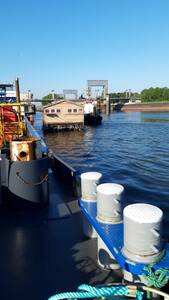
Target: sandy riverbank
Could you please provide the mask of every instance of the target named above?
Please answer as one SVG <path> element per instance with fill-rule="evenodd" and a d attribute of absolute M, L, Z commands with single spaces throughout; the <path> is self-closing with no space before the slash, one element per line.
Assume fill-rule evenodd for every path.
<path fill-rule="evenodd" d="M 134 111 L 133 112 L 141 111 L 142 112 L 154 112 L 165 111 L 169 111 L 169 102 L 167 103 L 148 103 L 132 104 L 127 104 L 121 105 L 121 106 L 119 110 L 121 111 L 128 112 Z"/>

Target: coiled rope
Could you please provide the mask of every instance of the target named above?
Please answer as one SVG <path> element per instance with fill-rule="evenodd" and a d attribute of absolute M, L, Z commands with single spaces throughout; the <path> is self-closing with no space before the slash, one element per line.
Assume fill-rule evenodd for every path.
<path fill-rule="evenodd" d="M 159 288 L 159 289 L 163 287 L 167 284 L 169 280 L 169 276 L 168 274 L 169 270 L 161 268 L 155 271 L 154 272 L 153 266 L 155 265 L 151 265 L 144 267 L 144 269 L 147 273 L 148 274 L 144 275 L 143 276 L 146 281 L 146 285 L 150 287 L 150 286 L 154 286 L 155 288 Z"/>
<path fill-rule="evenodd" d="M 76 292 L 68 292 L 56 294 L 48 299 L 48 300 L 52 300 L 71 299 L 79 299 L 90 298 L 99 297 L 118 296 L 132 296 L 136 298 L 138 300 L 142 300 L 143 294 L 143 292 L 139 291 L 138 291 L 136 287 L 120 286 L 107 287 L 103 287 L 99 288 L 100 287 L 95 287 L 85 284 L 83 284 L 78 287 L 78 291 Z"/>
<path fill-rule="evenodd" d="M 152 286 L 158 289 L 162 288 L 163 287 L 168 283 L 169 279 L 169 269 L 165 268 L 161 268 L 155 271 L 154 272 L 154 267 L 158 261 L 162 259 L 164 257 L 165 253 L 165 248 L 161 253 L 159 257 L 158 257 L 156 261 L 149 265 L 144 267 L 144 271 L 146 271 L 146 274 L 143 274 L 143 277 L 146 281 L 146 285 L 150 287 Z"/>

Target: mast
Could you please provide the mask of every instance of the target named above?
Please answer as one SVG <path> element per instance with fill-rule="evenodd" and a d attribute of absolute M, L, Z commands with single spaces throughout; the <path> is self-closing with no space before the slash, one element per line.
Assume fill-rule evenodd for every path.
<path fill-rule="evenodd" d="M 17 77 L 15 81 L 16 97 L 16 102 L 18 105 L 18 119 L 19 127 L 22 133 L 23 133 L 23 127 L 21 113 L 20 97 L 20 93 L 19 82 L 19 78 Z"/>
<path fill-rule="evenodd" d="M 19 105 L 20 103 L 20 95 L 19 82 L 19 78 L 17 77 L 15 81 L 16 95 L 16 101 Z"/>

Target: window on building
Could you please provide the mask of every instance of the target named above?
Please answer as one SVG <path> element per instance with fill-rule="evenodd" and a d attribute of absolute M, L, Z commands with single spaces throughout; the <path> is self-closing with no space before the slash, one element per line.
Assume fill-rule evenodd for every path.
<path fill-rule="evenodd" d="M 72 109 L 68 109 L 68 113 L 71 113 L 72 111 Z"/>
<path fill-rule="evenodd" d="M 51 113 L 55 113 L 55 109 L 51 109 Z"/>
<path fill-rule="evenodd" d="M 57 109 L 56 112 L 59 113 L 62 111 L 59 109 Z"/>
<path fill-rule="evenodd" d="M 49 113 L 49 109 L 46 109 L 45 112 L 48 113 Z"/>
<path fill-rule="evenodd" d="M 77 111 L 77 109 L 73 109 L 73 112 L 76 113 Z"/>
<path fill-rule="evenodd" d="M 84 109 L 79 109 L 79 112 L 82 112 L 83 110 Z"/>

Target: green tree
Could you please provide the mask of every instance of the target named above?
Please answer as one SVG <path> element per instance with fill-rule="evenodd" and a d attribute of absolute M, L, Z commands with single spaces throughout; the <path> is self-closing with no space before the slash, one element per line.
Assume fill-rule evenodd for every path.
<path fill-rule="evenodd" d="M 142 102 L 162 102 L 169 101 L 169 88 L 166 87 L 162 88 L 156 87 L 154 88 L 152 87 L 148 89 L 144 89 L 141 93 L 141 98 Z"/>
<path fill-rule="evenodd" d="M 125 90 L 124 92 L 111 93 L 109 94 L 110 100 L 113 103 L 119 102 L 120 103 L 124 103 L 128 101 L 129 93 L 128 91 L 127 94 Z M 132 91 L 130 95 L 131 99 L 136 99 L 136 100 L 141 98 L 140 94 L 137 92 L 132 93 Z"/>
<path fill-rule="evenodd" d="M 49 93 L 49 94 L 43 97 L 42 99 L 43 101 L 42 100 L 42 105 L 47 105 L 51 103 L 51 102 L 55 100 L 59 100 L 63 99 L 63 97 L 55 93 L 56 94 Z"/>

